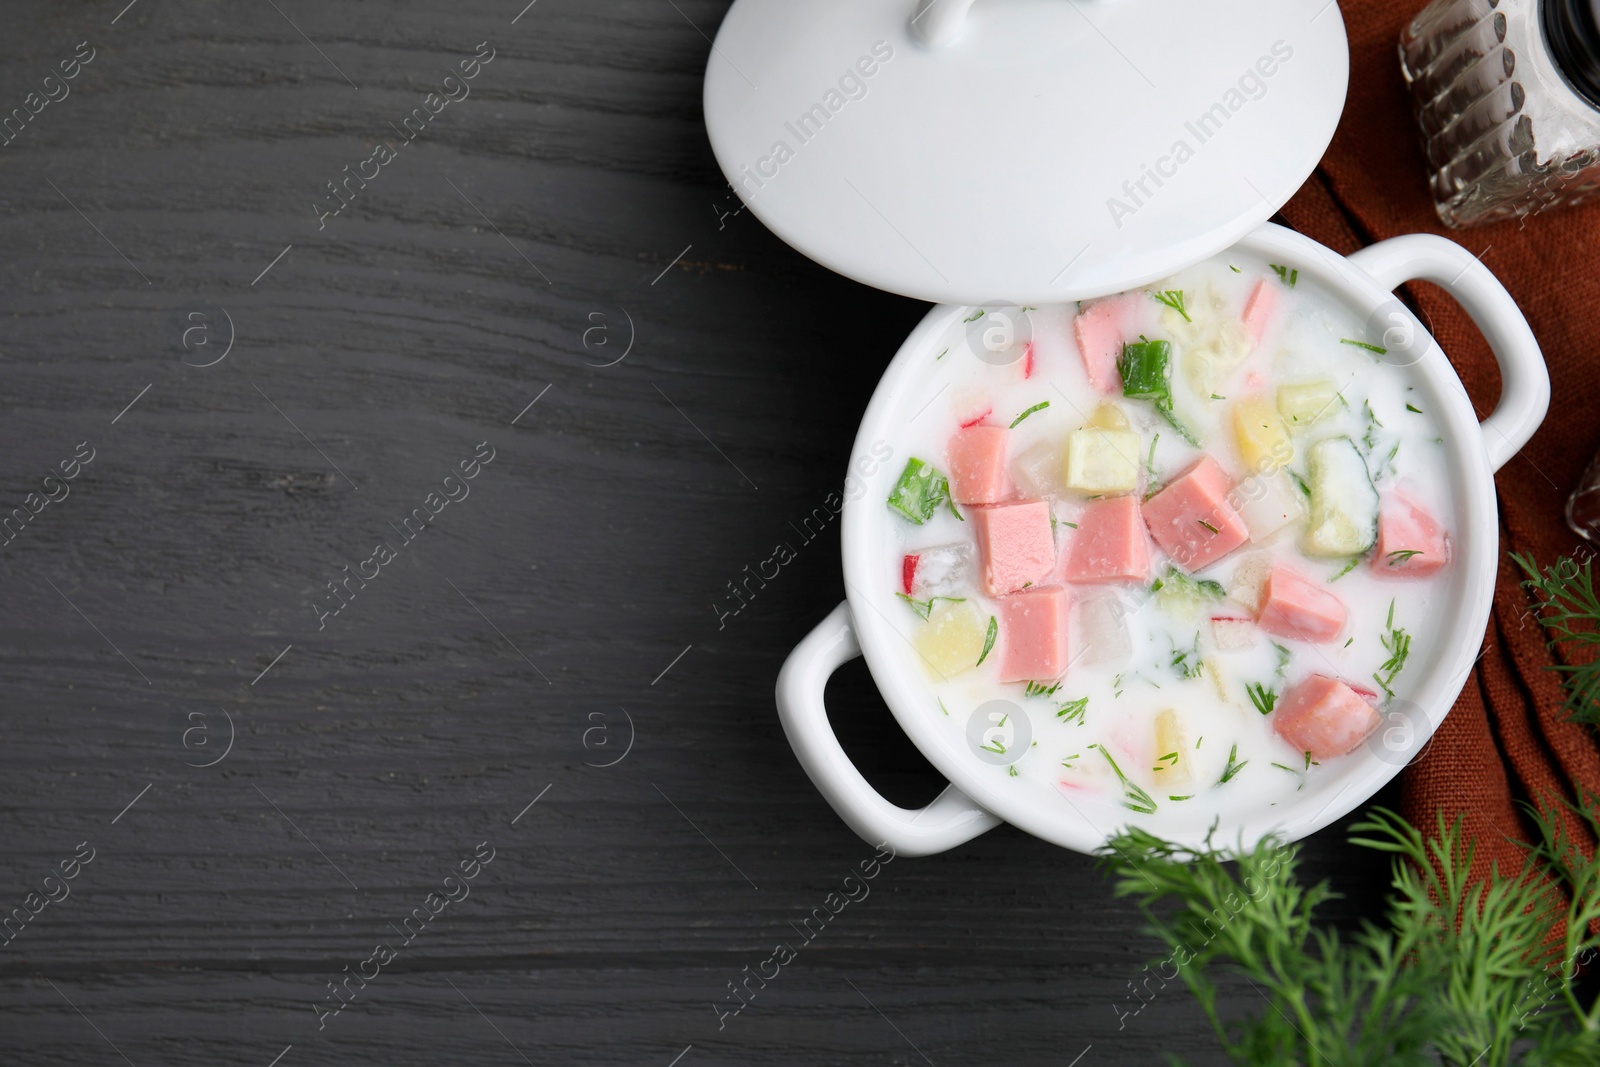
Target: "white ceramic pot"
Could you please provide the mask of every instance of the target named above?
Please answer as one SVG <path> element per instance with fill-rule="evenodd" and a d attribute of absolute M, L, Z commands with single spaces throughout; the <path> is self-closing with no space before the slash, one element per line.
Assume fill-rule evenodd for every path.
<path fill-rule="evenodd" d="M 1271 262 L 1292 264 L 1364 318 L 1410 332 L 1414 385 L 1444 437 L 1454 510 L 1456 560 L 1431 633 L 1407 665 L 1408 700 L 1390 702 L 1375 742 L 1321 768 L 1293 798 L 1274 807 L 1238 809 L 1217 828 L 1217 842 L 1249 846 L 1269 832 L 1294 841 L 1326 826 L 1368 799 L 1424 748 L 1463 687 L 1480 650 L 1491 605 L 1499 551 L 1494 476 L 1536 430 L 1548 407 L 1549 381 L 1536 341 L 1508 293 L 1473 255 L 1446 239 L 1429 235 L 1402 236 L 1342 257 L 1299 234 L 1268 223 L 1253 231 L 1235 246 Z M 776 701 L 786 733 L 806 772 L 846 823 L 870 842 L 887 842 L 900 854 L 928 854 L 951 848 L 1005 821 L 1051 842 L 1082 852 L 1094 852 L 1118 826 L 1117 819 L 1014 788 L 928 714 L 926 679 L 889 619 L 898 605 L 873 563 L 893 540 L 891 511 L 883 505 L 897 472 L 884 466 L 843 509 L 842 532 L 846 600 L 794 649 L 777 680 Z M 928 807 L 910 811 L 885 801 L 852 765 L 830 728 L 823 700 L 824 685 L 834 669 L 862 654 L 890 710 L 917 747 L 951 784 Z M 1486 336 L 1502 370 L 1503 390 L 1496 411 L 1480 424 L 1446 355 L 1391 292 L 1413 278 L 1436 282 L 1462 304 Z M 933 308 L 891 361 L 866 411 L 857 440 L 858 454 L 875 441 L 896 441 L 910 417 L 915 380 L 939 339 L 970 308 L 945 303 Z M 1205 831 L 1151 824 L 1166 836 L 1199 845 Z"/>

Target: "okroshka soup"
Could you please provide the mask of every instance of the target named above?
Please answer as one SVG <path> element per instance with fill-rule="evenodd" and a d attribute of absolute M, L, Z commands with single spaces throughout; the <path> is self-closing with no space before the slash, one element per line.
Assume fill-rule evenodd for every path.
<path fill-rule="evenodd" d="M 1286 802 L 1338 762 L 1395 758 L 1377 739 L 1391 709 L 1406 706 L 1437 615 L 1448 608 L 1457 507 L 1448 487 L 1446 445 L 1414 370 L 1395 363 L 1359 317 L 1289 265 L 1274 265 L 1238 248 L 1145 288 L 1075 305 L 973 310 L 934 346 L 899 409 L 913 413 L 892 445 L 900 475 L 885 499 L 857 504 L 885 510 L 872 578 L 904 656 L 925 688 L 911 696 L 951 748 L 965 751 L 1001 789 L 1024 792 L 1031 805 L 1074 811 L 1096 825 L 1203 826 L 1218 818 L 1230 825 Z"/>

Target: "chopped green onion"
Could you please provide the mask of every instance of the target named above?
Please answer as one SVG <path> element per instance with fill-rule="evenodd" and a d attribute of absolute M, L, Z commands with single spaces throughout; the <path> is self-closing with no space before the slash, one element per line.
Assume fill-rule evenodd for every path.
<path fill-rule="evenodd" d="M 940 506 L 950 501 L 948 481 L 936 468 L 913 456 L 908 461 L 897 483 L 888 498 L 888 505 L 908 520 L 919 525 L 928 521 Z"/>

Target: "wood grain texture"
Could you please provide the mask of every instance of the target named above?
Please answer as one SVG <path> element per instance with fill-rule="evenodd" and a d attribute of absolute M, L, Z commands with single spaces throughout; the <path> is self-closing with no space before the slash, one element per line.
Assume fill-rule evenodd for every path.
<path fill-rule="evenodd" d="M 924 308 L 837 278 L 783 246 L 748 215 L 719 221 L 724 192 L 700 122 L 700 80 L 725 0 L 540 0 L 517 19 L 519 0 L 332 4 L 158 0 L 119 1 L 11 10 L 0 48 L 0 105 L 9 110 L 84 39 L 97 50 L 71 88 L 1 151 L 0 511 L 17 505 L 83 440 L 96 452 L 77 479 L 0 551 L 1 906 L 9 911 L 83 840 L 97 850 L 63 902 L 48 906 L 0 954 L 0 1063 L 246 1065 L 568 1064 L 1071 1063 L 1221 1062 L 1198 1010 L 1174 987 L 1120 1029 L 1116 1009 L 1153 948 L 1089 862 L 1004 827 L 946 856 L 895 862 L 725 1028 L 713 1007 L 869 850 L 834 817 L 798 768 L 775 718 L 771 688 L 786 651 L 842 597 L 835 529 L 811 542 L 746 609 L 720 626 L 712 604 L 841 481 L 857 422 L 883 365 Z M 829 689 L 846 746 L 890 798 L 913 804 L 939 787 L 854 664 Z M 450 105 L 323 229 L 312 203 L 482 40 L 496 51 L 465 101 Z M 497 849 L 494 863 L 322 1031 L 312 1006 L 483 840 Z M 496 458 L 325 627 L 311 606 L 485 440 Z M 1308 870 L 1349 894 L 1329 912 L 1347 925 L 1373 906 L 1382 866 L 1329 831 L 1308 845 Z"/>

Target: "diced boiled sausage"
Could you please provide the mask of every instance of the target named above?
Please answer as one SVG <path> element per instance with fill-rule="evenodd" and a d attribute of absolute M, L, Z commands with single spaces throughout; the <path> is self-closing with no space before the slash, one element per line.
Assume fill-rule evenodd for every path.
<path fill-rule="evenodd" d="M 1060 587 L 1028 588 L 997 599 L 999 633 L 1001 642 L 999 671 L 1002 683 L 1033 680 L 1048 681 L 1060 676 L 1067 668 L 1069 599 L 1066 590 Z"/>
<path fill-rule="evenodd" d="M 1297 751 L 1309 753 L 1314 761 L 1348 754 L 1363 742 L 1380 724 L 1379 716 L 1373 705 L 1345 683 L 1324 675 L 1312 674 L 1290 689 L 1283 697 L 1274 714 L 1274 730 Z"/>
<path fill-rule="evenodd" d="M 1445 531 L 1429 513 L 1414 501 L 1399 492 L 1385 497 L 1380 507 L 1376 549 L 1371 565 L 1374 571 L 1383 575 L 1418 578 L 1431 576 L 1444 566 L 1450 558 L 1450 545 Z"/>
<path fill-rule="evenodd" d="M 981 558 L 982 584 L 987 595 L 996 596 L 1016 591 L 1029 584 L 1043 581 L 1055 567 L 1054 537 L 1051 530 L 1049 505 L 1042 501 L 1025 501 L 973 509 L 969 512 Z"/>
<path fill-rule="evenodd" d="M 1342 632 L 1349 614 L 1344 603 L 1321 583 L 1312 581 L 1281 562 L 1273 566 L 1264 588 L 1258 624 L 1266 632 L 1282 637 L 1317 643 L 1332 641 Z"/>
<path fill-rule="evenodd" d="M 976 425 L 958 430 L 951 438 L 946 451 L 951 497 L 957 504 L 981 504 L 996 503 L 1006 498 L 1010 492 L 1006 461 L 1008 429 L 998 426 Z"/>
<path fill-rule="evenodd" d="M 1150 552 L 1138 501 L 1130 495 L 1090 502 L 1079 518 L 1077 531 L 1070 531 L 1066 575 L 1067 580 L 1073 582 L 1098 582 L 1114 580 L 1146 581 L 1150 571 Z"/>
<path fill-rule="evenodd" d="M 1144 517 L 1155 541 L 1177 565 L 1189 571 L 1202 569 L 1236 549 L 1248 540 L 1248 530 L 1237 510 L 1227 499 L 1232 483 L 1217 461 L 1208 455 L 1203 455 L 1142 505 Z"/>

